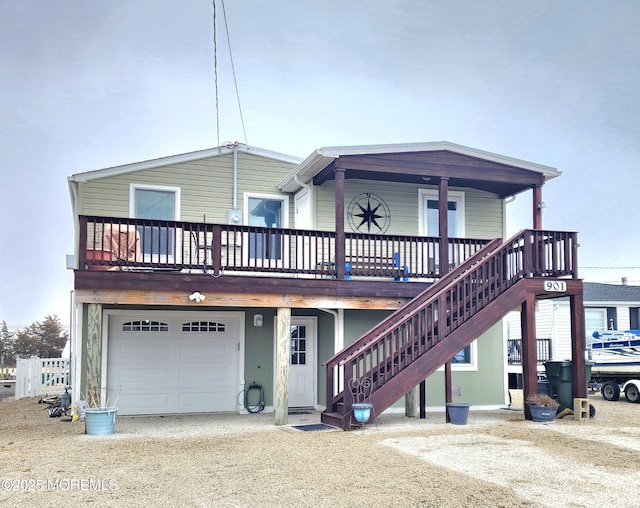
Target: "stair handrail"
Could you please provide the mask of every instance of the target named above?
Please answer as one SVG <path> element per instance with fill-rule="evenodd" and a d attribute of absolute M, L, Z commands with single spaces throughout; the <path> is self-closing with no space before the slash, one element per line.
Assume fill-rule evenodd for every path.
<path fill-rule="evenodd" d="M 396 312 L 401 310 L 410 313 L 417 307 L 419 307 L 424 298 L 428 298 L 431 293 L 436 294 L 467 271 L 484 257 L 488 255 L 503 242 L 499 239 L 494 239 L 486 244 L 454 269 L 446 274 L 420 293 L 417 296 Z M 388 323 L 396 321 L 393 316 L 397 313 L 393 313 L 375 326 L 363 334 L 361 338 L 335 354 L 323 363 L 324 366 L 339 363 L 338 358 L 350 354 L 355 351 L 368 344 L 368 342 L 362 342 L 362 339 L 369 338 L 369 342 L 375 340 L 377 336 L 383 333 L 389 328 Z"/>
<path fill-rule="evenodd" d="M 503 273 L 501 278 L 507 276 L 507 280 L 501 280 L 498 295 L 505 289 L 512 286 L 514 282 L 526 277 L 539 276 L 541 271 L 545 274 L 556 271 L 554 267 L 548 268 L 549 263 L 557 263 L 556 247 L 553 243 L 559 235 L 571 235 L 566 238 L 561 238 L 561 242 L 566 242 L 570 248 L 567 254 L 567 246 L 564 246 L 564 262 L 568 267 L 558 269 L 556 276 L 571 275 L 576 276 L 573 249 L 577 247 L 576 233 L 565 233 L 535 230 L 522 230 L 505 242 L 494 241 L 481 249 L 466 261 L 421 293 L 406 306 L 392 314 L 349 346 L 333 356 L 323 364 L 327 366 L 327 408 L 331 407 L 336 401 L 340 400 L 342 392 L 333 395 L 333 375 L 335 367 L 352 361 L 389 334 L 407 323 L 409 319 L 432 303 L 436 296 L 440 298 L 446 292 L 471 270 L 479 269 L 486 263 L 497 257 L 502 258 L 507 249 L 513 249 L 514 253 L 522 252 L 516 258 L 517 263 L 511 266 L 507 274 Z M 550 260 L 545 257 L 542 247 L 551 242 L 554 255 Z M 453 330 L 449 330 L 440 340 L 441 340 Z M 539 249 L 536 257 L 535 247 Z M 397 316 L 402 311 L 402 317 Z"/>

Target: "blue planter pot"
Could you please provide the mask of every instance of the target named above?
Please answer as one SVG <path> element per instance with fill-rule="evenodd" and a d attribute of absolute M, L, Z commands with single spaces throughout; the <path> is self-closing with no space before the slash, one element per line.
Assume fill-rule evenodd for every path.
<path fill-rule="evenodd" d="M 366 423 L 369 419 L 371 414 L 372 404 L 368 403 L 355 403 L 351 405 L 353 410 L 355 420 L 360 423 Z"/>
<path fill-rule="evenodd" d="M 117 408 L 110 407 L 108 408 L 89 408 L 85 410 L 85 414 L 86 434 L 91 435 L 109 435 L 114 433 L 117 410 Z"/>

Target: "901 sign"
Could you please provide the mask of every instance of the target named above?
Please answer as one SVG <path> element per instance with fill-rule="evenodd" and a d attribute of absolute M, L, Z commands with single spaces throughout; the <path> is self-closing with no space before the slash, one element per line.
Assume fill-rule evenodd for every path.
<path fill-rule="evenodd" d="M 545 281 L 544 284 L 544 290 L 548 292 L 566 292 L 567 289 L 566 282 L 562 281 Z"/>

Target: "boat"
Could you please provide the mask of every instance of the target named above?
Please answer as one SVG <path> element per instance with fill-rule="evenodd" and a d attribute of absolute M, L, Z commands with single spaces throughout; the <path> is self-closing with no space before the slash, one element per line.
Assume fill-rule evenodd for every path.
<path fill-rule="evenodd" d="M 640 330 L 628 330 L 622 331 L 611 330 L 601 333 L 595 331 L 588 347 L 588 358 L 591 362 L 591 370 L 592 374 L 599 374 L 632 373 L 637 372 L 640 377 Z"/>

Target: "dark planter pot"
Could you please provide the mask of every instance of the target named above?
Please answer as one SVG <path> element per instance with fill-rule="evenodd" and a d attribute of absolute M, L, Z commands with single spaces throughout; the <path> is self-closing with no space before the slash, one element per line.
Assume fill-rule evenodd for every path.
<path fill-rule="evenodd" d="M 554 421 L 557 413 L 557 407 L 553 408 L 529 404 L 530 413 L 533 421 L 536 422 L 549 422 Z"/>

